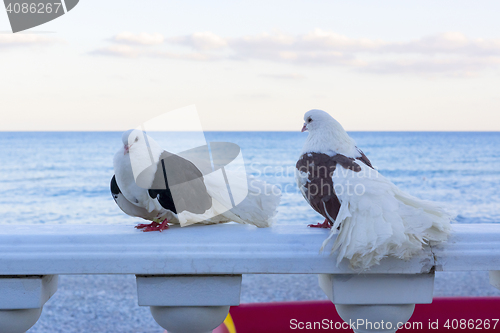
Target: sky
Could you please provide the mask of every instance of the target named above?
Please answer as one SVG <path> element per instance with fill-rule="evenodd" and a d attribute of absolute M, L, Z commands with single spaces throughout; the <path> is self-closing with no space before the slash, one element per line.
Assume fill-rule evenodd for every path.
<path fill-rule="evenodd" d="M 196 106 L 204 130 L 237 131 L 300 131 L 305 111 L 315 108 L 327 111 L 349 131 L 500 131 L 500 1 L 429 1 L 425 0 L 337 1 L 256 0 L 250 1 L 175 1 L 81 0 L 73 10 L 52 21 L 21 33 L 12 34 L 6 12 L 0 10 L 0 131 L 60 131 L 127 130 L 166 112 L 192 105 Z"/>

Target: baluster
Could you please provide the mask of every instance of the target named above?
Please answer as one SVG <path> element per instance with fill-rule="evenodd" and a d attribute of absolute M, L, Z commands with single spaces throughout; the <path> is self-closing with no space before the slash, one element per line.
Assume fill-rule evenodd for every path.
<path fill-rule="evenodd" d="M 242 275 L 180 275 L 158 276 L 136 276 L 139 306 L 149 306 L 152 314 L 157 323 L 171 333 L 206 333 L 210 332 L 222 323 L 228 314 L 231 305 L 239 305 L 241 289 Z"/>
<path fill-rule="evenodd" d="M 340 317 L 353 328 L 354 332 L 364 333 L 369 332 L 394 332 L 409 320 L 414 311 L 415 303 L 432 303 L 434 283 L 434 272 L 425 274 L 319 274 L 319 285 L 334 304 Z"/>
<path fill-rule="evenodd" d="M 58 275 L 46 275 L 44 276 L 0 276 L 0 332 L 5 333 L 21 333 L 25 332 L 33 326 L 37 321 L 41 314 L 43 306 L 50 297 L 57 291 Z"/>

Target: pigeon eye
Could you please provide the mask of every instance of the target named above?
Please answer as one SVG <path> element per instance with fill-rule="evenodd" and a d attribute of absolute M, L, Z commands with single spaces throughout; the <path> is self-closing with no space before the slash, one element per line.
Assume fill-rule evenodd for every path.
<path fill-rule="evenodd" d="M 138 137 L 136 137 L 135 140 L 136 143 L 138 141 Z"/>
<path fill-rule="evenodd" d="M 313 120 L 310 118 L 306 121 L 309 123 Z"/>

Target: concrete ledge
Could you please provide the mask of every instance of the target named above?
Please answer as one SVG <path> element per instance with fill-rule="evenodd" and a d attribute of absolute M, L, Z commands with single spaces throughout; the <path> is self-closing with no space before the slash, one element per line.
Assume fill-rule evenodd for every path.
<path fill-rule="evenodd" d="M 319 249 L 329 230 L 308 228 L 304 225 L 284 225 L 263 229 L 237 224 L 207 226 L 173 227 L 162 233 L 156 232 L 144 233 L 135 229 L 130 225 L 0 225 L 0 275 L 106 274 L 169 275 L 195 275 L 199 274 L 214 275 L 237 275 L 251 273 L 276 274 L 315 274 L 319 273 L 334 274 L 352 274 L 346 259 L 337 267 L 335 262 L 336 256 L 331 256 L 328 249 L 320 254 Z M 408 261 L 391 258 L 386 259 L 366 273 L 405 274 L 427 273 L 436 270 L 450 271 L 457 270 L 500 270 L 500 224 L 455 225 L 449 242 L 424 249 L 421 254 Z"/>
<path fill-rule="evenodd" d="M 432 246 L 432 251 L 436 259 L 436 271 L 469 271 L 473 270 L 482 271 L 500 270 L 500 223 L 496 224 L 484 224 L 454 224 L 452 234 L 446 243 L 439 244 Z"/>

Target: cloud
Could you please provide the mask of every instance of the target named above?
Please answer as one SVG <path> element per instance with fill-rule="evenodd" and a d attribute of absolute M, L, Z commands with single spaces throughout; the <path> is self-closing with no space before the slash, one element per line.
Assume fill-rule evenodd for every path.
<path fill-rule="evenodd" d="M 293 47 L 296 42 L 296 38 L 292 36 L 279 32 L 272 33 L 274 34 L 264 33 L 253 36 L 245 36 L 238 38 L 234 38 L 228 39 L 229 43 L 232 48 L 237 49 L 243 50 L 255 48 L 271 51 L 281 51 L 292 50 L 296 49 Z"/>
<path fill-rule="evenodd" d="M 279 33 L 272 35 L 266 33 L 255 36 L 247 36 L 239 38 L 233 38 L 228 40 L 228 45 L 235 53 L 234 58 L 248 60 L 253 59 L 268 60 L 278 62 L 286 62 L 298 64 L 312 65 L 317 64 L 344 65 L 354 64 L 355 60 L 353 55 L 342 52 L 342 50 L 322 47 L 322 48 L 304 46 L 303 41 L 299 38 Z"/>
<path fill-rule="evenodd" d="M 357 66 L 361 67 L 365 65 L 364 61 L 353 61 L 362 55 L 381 56 L 388 54 L 407 55 L 417 54 L 422 55 L 434 55 L 445 54 L 457 56 L 484 56 L 489 55 L 500 56 L 500 39 L 470 39 L 458 32 L 449 32 L 425 37 L 407 42 L 390 42 L 379 40 L 371 40 L 364 38 L 351 38 L 332 32 L 317 29 L 305 35 L 293 36 L 280 33 L 259 35 L 228 39 L 228 44 L 240 58 L 266 58 L 270 60 L 290 60 L 307 64 L 312 62 L 326 64 L 341 64 Z"/>
<path fill-rule="evenodd" d="M 48 45 L 57 43 L 61 42 L 60 40 L 36 34 L 0 34 L 0 48 L 20 47 L 25 46 L 31 46 Z"/>
<path fill-rule="evenodd" d="M 425 37 L 405 43 L 393 43 L 385 45 L 380 51 L 383 52 L 404 53 L 427 54 L 435 55 L 436 54 L 450 54 L 476 56 L 495 55 L 500 56 L 500 39 L 492 39 L 488 40 L 484 39 L 470 39 L 458 32 L 449 32 Z"/>
<path fill-rule="evenodd" d="M 147 34 L 149 33 L 138 33 L 136 34 L 128 32 L 122 32 L 112 37 L 111 41 L 118 43 L 136 45 L 145 45 L 143 46 L 152 45 L 158 45 L 164 43 L 164 38 L 161 34 L 157 33 Z"/>
<path fill-rule="evenodd" d="M 147 55 L 154 51 L 150 51 L 151 47 L 155 47 L 164 43 L 164 36 L 158 33 L 139 33 L 121 32 L 106 41 L 113 43 L 110 45 L 90 51 L 90 54 L 95 55 L 111 56 L 125 58 L 138 58 L 136 57 Z"/>
<path fill-rule="evenodd" d="M 150 53 L 147 55 L 154 57 L 173 59 L 189 60 L 198 61 L 209 61 L 218 60 L 222 59 L 222 57 L 214 55 L 199 52 L 183 53 L 179 53 L 164 51 L 157 51 L 159 52 Z"/>
<path fill-rule="evenodd" d="M 363 52 L 376 51 L 388 43 L 379 40 L 370 40 L 365 38 L 357 39 L 350 38 L 333 32 L 324 31 L 320 29 L 315 29 L 315 30 L 305 35 L 297 37 L 296 46 L 301 49 L 308 49 L 320 51 L 332 51 L 355 52 Z"/>
<path fill-rule="evenodd" d="M 213 33 L 209 32 L 197 32 L 187 36 L 174 37 L 169 39 L 168 41 L 173 44 L 178 44 L 191 47 L 197 50 L 202 50 L 202 51 L 218 49 L 223 48 L 227 46 L 227 41 L 223 38 L 218 36 Z"/>
<path fill-rule="evenodd" d="M 235 57 L 241 59 L 261 59 L 276 62 L 287 62 L 302 66 L 342 66 L 356 71 L 380 74 L 401 74 L 406 73 L 428 75 L 449 75 L 465 77 L 469 77 L 487 69 L 500 68 L 500 39 L 472 39 L 459 32 L 446 32 L 404 42 L 392 42 L 380 40 L 372 40 L 364 38 L 350 38 L 333 32 L 316 29 L 308 34 L 293 36 L 279 32 L 272 34 L 264 34 L 228 39 L 228 45 L 235 53 Z"/>
<path fill-rule="evenodd" d="M 234 53 L 233 57 L 236 59 L 247 60 L 253 59 L 268 60 L 277 62 L 308 63 L 320 61 L 326 61 L 330 63 L 341 63 L 348 60 L 342 52 L 338 51 L 334 51 L 327 55 L 326 60 L 324 53 L 314 49 L 300 47 L 298 38 L 290 35 L 279 32 L 272 33 L 274 34 L 264 33 L 252 36 L 245 36 L 237 38 L 228 38 L 227 41 L 229 47 Z"/>
<path fill-rule="evenodd" d="M 370 63 L 362 69 L 363 71 L 381 74 L 387 74 L 406 73 L 431 75 L 442 74 L 449 76 L 462 77 L 472 77 L 477 75 L 481 71 L 490 68 L 500 67 L 500 58 L 470 59 L 472 58 L 462 58 L 460 59 L 435 59 L 413 60 L 409 60 L 383 61 Z"/>
<path fill-rule="evenodd" d="M 210 32 L 196 33 L 189 36 L 183 36 L 168 39 L 171 44 L 177 44 L 194 48 L 196 52 L 173 52 L 168 50 L 158 49 L 158 46 L 164 43 L 164 38 L 161 34 L 155 33 L 152 34 L 144 33 L 135 34 L 127 32 L 122 32 L 107 40 L 113 44 L 91 51 L 90 54 L 95 55 L 99 55 L 120 57 L 124 58 L 151 57 L 171 59 L 178 59 L 198 61 L 208 61 L 222 59 L 221 55 L 211 54 L 204 51 L 221 48 L 226 45 L 223 39 Z"/>
<path fill-rule="evenodd" d="M 111 45 L 109 46 L 97 49 L 89 53 L 96 55 L 113 56 L 117 57 L 130 58 L 134 58 L 138 57 L 141 53 L 140 51 L 130 46 L 126 45 Z"/>
<path fill-rule="evenodd" d="M 115 36 L 112 41 L 121 45 L 134 44 L 134 46 L 153 45 L 155 49 L 141 50 L 109 47 L 97 50 L 92 53 L 129 57 L 143 56 L 196 61 L 231 60 L 242 60 L 247 61 L 260 60 L 278 63 L 287 63 L 299 66 L 335 66 L 347 68 L 355 71 L 379 74 L 401 74 L 408 73 L 428 75 L 450 75 L 467 77 L 485 70 L 500 67 L 500 39 L 470 38 L 459 32 L 446 32 L 407 41 L 385 41 L 380 39 L 352 38 L 330 31 L 316 29 L 305 34 L 293 35 L 277 31 L 237 37 L 223 37 L 210 32 L 197 32 L 187 35 L 164 38 L 158 34 L 138 34 L 122 33 Z M 190 48 L 190 52 L 178 52 L 179 47 Z M 285 80 L 293 77 L 280 77 Z M 280 78 L 276 75 L 272 78 Z"/>

